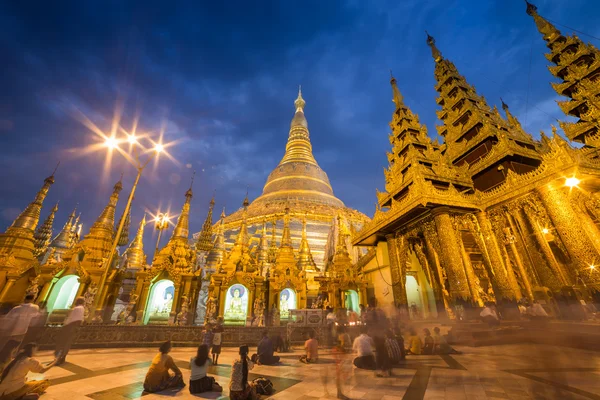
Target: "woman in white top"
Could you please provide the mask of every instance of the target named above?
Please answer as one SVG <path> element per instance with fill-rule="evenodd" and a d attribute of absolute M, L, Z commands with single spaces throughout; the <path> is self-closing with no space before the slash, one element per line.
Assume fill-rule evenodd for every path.
<path fill-rule="evenodd" d="M 207 376 L 208 367 L 213 364 L 208 357 L 209 353 L 209 348 L 205 343 L 198 347 L 197 356 L 190 358 L 190 366 L 191 372 L 189 388 L 191 394 L 196 394 L 209 391 L 222 391 L 222 387 L 217 383 L 216 383 L 214 378 Z"/>
<path fill-rule="evenodd" d="M 49 385 L 49 380 L 27 381 L 27 376 L 28 372 L 44 373 L 56 364 L 58 360 L 55 360 L 47 366 L 43 366 L 37 359 L 33 358 L 38 346 L 34 343 L 30 343 L 25 345 L 23 349 L 17 355 L 6 367 L 2 373 L 0 385 L 0 398 L 3 400 L 11 400 L 20 399 L 27 395 L 29 399 L 43 394 Z"/>

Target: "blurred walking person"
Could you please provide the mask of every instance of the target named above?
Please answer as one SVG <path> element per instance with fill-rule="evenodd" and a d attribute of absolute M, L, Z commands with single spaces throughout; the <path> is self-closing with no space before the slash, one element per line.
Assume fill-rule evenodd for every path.
<path fill-rule="evenodd" d="M 5 317 L 5 329 L 7 329 L 4 337 L 1 343 L 2 345 L 11 340 L 21 343 L 28 330 L 31 320 L 39 314 L 39 307 L 33 303 L 35 295 L 31 294 L 26 295 L 23 303 L 10 310 Z"/>
<path fill-rule="evenodd" d="M 62 364 L 66 361 L 66 357 L 75 339 L 78 329 L 84 321 L 85 309 L 84 304 L 85 302 L 83 297 L 78 297 L 75 301 L 73 307 L 64 322 L 57 340 L 55 351 L 55 355 L 58 365 Z"/>

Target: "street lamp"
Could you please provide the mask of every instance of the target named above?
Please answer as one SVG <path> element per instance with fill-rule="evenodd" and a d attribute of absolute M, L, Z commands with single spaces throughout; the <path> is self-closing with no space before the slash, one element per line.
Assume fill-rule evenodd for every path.
<path fill-rule="evenodd" d="M 149 140 L 153 144 L 153 148 L 144 152 L 150 153 L 145 161 L 140 160 L 140 148 L 145 150 L 138 140 L 134 133 L 127 135 L 126 141 L 131 145 L 133 157 L 130 157 L 125 154 L 127 159 L 134 165 L 137 171 L 136 177 L 128 198 L 123 215 L 127 215 L 130 209 L 134 194 L 143 171 L 150 161 L 164 151 L 165 147 L 162 143 L 155 143 Z M 107 294 L 107 288 L 104 287 L 108 274 L 109 268 L 112 262 L 114 254 L 118 245 L 118 241 L 123 229 L 127 218 L 121 218 L 118 228 L 114 237 L 112 245 L 108 256 L 104 265 L 104 272 L 101 279 L 99 287 L 101 291 L 100 296 L 95 297 L 93 305 L 94 311 L 98 306 L 98 304 L 102 305 Z M 120 150 L 119 145 L 121 141 L 116 139 L 114 135 L 109 137 L 105 138 L 105 146 L 109 149 L 115 149 Z"/>
<path fill-rule="evenodd" d="M 168 228 L 169 226 L 170 218 L 167 213 L 159 213 L 155 218 L 154 220 L 155 224 L 155 229 L 159 231 L 158 236 L 157 242 L 156 244 L 155 255 L 158 254 L 159 249 L 159 245 L 161 237 L 162 231 Z"/>

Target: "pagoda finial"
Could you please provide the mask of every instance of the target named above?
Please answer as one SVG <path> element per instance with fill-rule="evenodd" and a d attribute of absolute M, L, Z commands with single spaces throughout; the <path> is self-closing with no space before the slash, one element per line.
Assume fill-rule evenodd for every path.
<path fill-rule="evenodd" d="M 122 175 L 121 179 L 114 185 L 112 194 L 107 205 L 105 207 L 101 214 L 90 229 L 90 234 L 93 236 L 101 236 L 110 241 L 114 234 L 114 225 L 115 209 L 118 201 L 119 195 L 123 187 L 122 182 Z"/>
<path fill-rule="evenodd" d="M 525 0 L 526 6 L 526 13 L 532 17 L 533 17 L 539 32 L 543 34 L 546 41 L 552 41 L 555 37 L 560 36 L 560 31 L 552 24 L 544 18 L 540 16 L 537 12 L 537 6 Z"/>
<path fill-rule="evenodd" d="M 500 98 L 502 107 L 505 112 L 508 112 L 509 106 L 504 102 L 502 98 Z"/>
<path fill-rule="evenodd" d="M 77 205 L 73 210 L 69 216 L 67 221 L 64 225 L 62 229 L 51 242 L 51 247 L 54 247 L 64 249 L 70 248 L 72 243 L 73 229 L 74 226 L 73 221 L 74 221 L 77 208 Z"/>
<path fill-rule="evenodd" d="M 221 215 L 220 220 L 218 224 L 216 235 L 213 245 L 206 259 L 206 267 L 213 269 L 217 267 L 217 266 L 221 264 L 225 256 L 226 251 L 224 235 L 224 230 L 225 208 L 223 208 Z"/>
<path fill-rule="evenodd" d="M 299 85 L 298 97 L 297 98 L 294 103 L 294 104 L 296 107 L 296 112 L 303 112 L 303 109 L 306 103 L 304 99 L 302 98 L 301 85 Z"/>
<path fill-rule="evenodd" d="M 443 58 L 441 53 L 435 44 L 435 40 L 426 30 L 427 38 L 427 43 L 430 47 L 432 52 L 432 55 L 436 63 L 442 60 Z"/>
<path fill-rule="evenodd" d="M 243 206 L 245 210 L 247 208 L 249 204 L 248 195 L 249 189 L 249 185 L 247 185 L 247 189 L 245 197 L 243 201 Z"/>
<path fill-rule="evenodd" d="M 193 197 L 193 191 L 192 191 L 194 180 L 195 175 L 196 171 L 194 170 L 191 177 L 190 185 L 189 189 L 188 189 L 185 194 L 187 204 L 188 203 L 190 202 L 192 197 Z"/>
<path fill-rule="evenodd" d="M 41 226 L 39 226 L 34 235 L 34 244 L 35 248 L 34 252 L 34 256 L 38 257 L 46 252 L 48 247 L 51 242 L 52 234 L 53 223 L 55 216 L 55 214 L 58 210 L 58 202 L 57 202 L 44 222 Z"/>
<path fill-rule="evenodd" d="M 396 106 L 396 110 L 400 108 L 403 104 L 403 99 L 401 94 L 397 86 L 397 82 L 395 78 L 392 74 L 392 71 L 390 70 L 391 79 L 390 82 L 392 87 L 393 95 L 393 102 L 394 102 Z"/>

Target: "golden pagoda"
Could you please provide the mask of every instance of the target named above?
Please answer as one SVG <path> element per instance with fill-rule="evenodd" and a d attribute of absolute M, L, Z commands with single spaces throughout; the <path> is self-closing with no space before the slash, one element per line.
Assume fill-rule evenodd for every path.
<path fill-rule="evenodd" d="M 261 195 L 249 204 L 246 209 L 241 209 L 227 216 L 223 222 L 225 243 L 228 250 L 236 245 L 242 224 L 248 237 L 247 242 L 252 245 L 248 252 L 253 253 L 258 250 L 266 220 L 272 224 L 273 235 L 267 253 L 270 263 L 261 262 L 268 267 L 274 261 L 283 233 L 283 220 L 289 208 L 290 225 L 289 230 L 292 245 L 297 252 L 302 241 L 303 224 L 306 226 L 305 238 L 310 247 L 314 263 L 308 271 L 310 296 L 316 297 L 318 286 L 312 278 L 325 268 L 324 256 L 331 222 L 340 212 L 343 216 L 345 221 L 359 227 L 369 220 L 365 215 L 355 210 L 345 207 L 343 202 L 335 196 L 327 175 L 320 167 L 313 154 L 307 120 L 304 111 L 306 103 L 300 90 L 294 103 L 295 113 L 292 119 L 284 155 L 280 162 L 268 177 Z"/>
<path fill-rule="evenodd" d="M 12 304 L 21 302 L 31 279 L 39 274 L 39 263 L 36 257 L 35 239 L 34 234 L 38 224 L 43 203 L 50 187 L 55 182 L 53 174 L 45 179 L 42 187 L 38 192 L 35 198 L 15 220 L 5 232 L 0 234 L 0 303 L 7 303 Z"/>
<path fill-rule="evenodd" d="M 506 118 L 488 104 L 464 78 L 453 63 L 444 57 L 429 33 L 426 42 L 431 48 L 435 69 L 439 125 L 436 129 L 445 142 L 440 145 L 431 141 L 416 115 L 406 106 L 393 76 L 391 82 L 395 111 L 390 124 L 392 152 L 388 154 L 389 168 L 385 169 L 386 192 L 377 192 L 378 207 L 372 220 L 353 236 L 353 245 L 374 247 L 359 263 L 364 277 L 375 290 L 371 293 L 381 305 L 405 307 L 415 319 L 442 316 L 468 318 L 479 314 L 469 311 L 487 301 L 496 301 L 505 308 L 505 314 L 516 313 L 515 302 L 523 298 L 540 300 L 551 314 L 558 313 L 556 297 L 587 300 L 600 286 L 594 263 L 600 261 L 600 234 L 596 193 L 600 187 L 600 167 L 589 148 L 575 149 L 563 140 L 554 127 L 550 138 L 543 133 L 539 142 L 528 134 L 502 101 Z M 557 32 L 528 5 L 528 9 L 555 54 L 559 54 Z M 583 139 L 566 132 L 570 138 Z"/>

